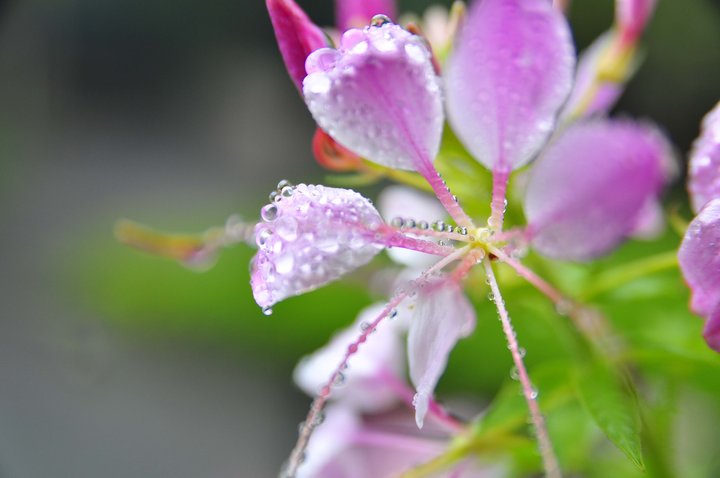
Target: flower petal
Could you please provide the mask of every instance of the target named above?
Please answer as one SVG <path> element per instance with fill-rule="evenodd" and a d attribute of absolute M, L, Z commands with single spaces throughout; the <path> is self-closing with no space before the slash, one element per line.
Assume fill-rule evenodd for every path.
<path fill-rule="evenodd" d="M 375 15 L 382 14 L 392 18 L 396 18 L 396 8 L 395 1 L 391 0 L 336 0 L 336 25 L 340 31 L 345 31 L 351 28 L 360 28 L 369 24 L 371 20 Z"/>
<path fill-rule="evenodd" d="M 533 246 L 544 255 L 555 258 L 574 260 L 587 260 L 608 252 L 636 229 L 647 209 L 647 202 L 657 198 L 668 176 L 669 147 L 661 134 L 651 127 L 627 121 L 592 120 L 572 125 L 548 147 L 530 173 L 525 201 L 525 211 L 529 225 L 528 229 Z"/>
<path fill-rule="evenodd" d="M 297 471 L 296 478 L 335 478 L 338 476 L 329 473 L 325 470 L 332 467 L 337 458 L 352 445 L 352 437 L 362 426 L 361 417 L 355 414 L 353 410 L 337 404 L 330 404 L 325 411 L 325 418 L 321 426 L 317 428 L 310 439 L 306 453 L 307 458 Z"/>
<path fill-rule="evenodd" d="M 695 142 L 689 159 L 688 182 L 688 187 L 693 208 L 696 213 L 700 211 L 706 203 L 715 198 L 720 198 L 720 102 L 703 118 L 701 134 Z"/>
<path fill-rule="evenodd" d="M 423 193 L 411 188 L 402 186 L 389 186 L 383 190 L 378 199 L 378 207 L 381 214 L 388 223 L 397 217 L 414 220 L 418 224 L 423 221 L 429 224 L 446 218 L 447 213 L 435 197 Z M 425 269 L 437 262 L 437 257 L 428 254 L 401 248 L 392 248 L 387 250 L 387 253 L 395 262 L 412 267 Z"/>
<path fill-rule="evenodd" d="M 530 161 L 548 137 L 554 126 L 556 113 L 570 92 L 574 67 L 574 51 L 568 26 L 562 13 L 553 8 L 550 1 L 482 0 L 472 6 L 448 64 L 446 84 L 449 120 L 455 132 L 475 158 L 489 168 L 514 169 Z"/>
<path fill-rule="evenodd" d="M 349 359 L 347 371 L 343 372 L 345 379 L 343 385 L 334 389 L 331 399 L 337 402 L 342 402 L 343 406 L 362 412 L 376 412 L 387 409 L 400 399 L 396 391 L 395 382 L 404 383 L 405 357 L 401 334 L 402 328 L 396 319 L 382 325 L 363 346 L 361 350 Z M 361 335 L 363 324 L 372 322 L 384 310 L 384 304 L 376 304 L 363 310 L 353 325 L 334 336 L 327 345 L 301 361 L 296 368 L 294 374 L 295 383 L 309 395 L 315 396 L 325 384 L 343 358 L 350 344 Z"/>
<path fill-rule="evenodd" d="M 289 74 L 298 89 L 302 90 L 302 81 L 306 75 L 305 68 L 305 60 L 311 52 L 327 46 L 326 38 L 322 31 L 314 24 L 293 0 L 265 0 L 280 51 Z"/>
<path fill-rule="evenodd" d="M 370 261 L 384 247 L 375 241 L 375 230 L 383 224 L 380 215 L 367 199 L 351 190 L 301 184 L 296 187 L 286 186 L 273 204 L 265 206 L 262 213 L 264 221 L 256 226 L 255 234 L 259 249 L 253 260 L 251 284 L 256 302 L 262 307 L 269 307 L 283 299 L 315 289 Z"/>
<path fill-rule="evenodd" d="M 458 340 L 469 335 L 475 328 L 475 313 L 472 306 L 464 295 L 459 285 L 448 278 L 440 278 L 431 282 L 419 291 L 414 315 L 411 320 L 408 336 L 408 353 L 410 377 L 416 388 L 417 393 L 414 399 L 417 426 L 421 429 L 435 387 L 447 364 L 448 357 Z"/>
<path fill-rule="evenodd" d="M 704 328 L 703 335 L 708 345 L 715 351 L 720 352 L 720 306 L 718 306 L 707 320 Z"/>
<path fill-rule="evenodd" d="M 431 62 L 431 56 L 422 39 L 391 23 L 386 23 L 361 30 L 348 30 L 343 36 L 340 50 L 324 49 L 316 51 L 309 57 L 306 65 L 308 74 L 304 81 L 304 91 L 307 104 L 318 124 L 342 145 L 367 159 L 389 167 L 416 170 L 429 165 L 438 152 L 444 120 L 439 83 Z"/>
<path fill-rule="evenodd" d="M 686 281 L 692 292 L 691 307 L 694 312 L 706 318 L 711 316 L 720 303 L 720 199 L 713 199 L 702 209 L 698 215 L 690 224 L 678 252 L 678 257 L 681 270 Z"/>

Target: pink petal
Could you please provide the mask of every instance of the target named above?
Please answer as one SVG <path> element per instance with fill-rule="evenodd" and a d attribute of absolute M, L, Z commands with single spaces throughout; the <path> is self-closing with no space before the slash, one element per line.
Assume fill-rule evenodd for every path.
<path fill-rule="evenodd" d="M 410 377 L 418 392 L 414 398 L 416 424 L 421 429 L 435 387 L 447 364 L 448 357 L 458 340 L 469 335 L 475 327 L 475 313 L 472 306 L 464 295 L 459 285 L 448 278 L 440 278 L 428 284 L 419 291 L 414 315 L 411 320 L 408 336 L 408 353 Z"/>
<path fill-rule="evenodd" d="M 700 211 L 706 203 L 715 198 L 720 198 L 720 102 L 703 118 L 701 134 L 695 142 L 689 159 L 688 182 L 688 187 L 693 208 L 696 213 Z"/>
<path fill-rule="evenodd" d="M 665 222 L 664 211 L 661 204 L 657 199 L 653 197 L 646 202 L 639 214 L 638 219 L 631 234 L 632 238 L 643 240 L 651 240 L 656 238 L 663 233 L 665 226 Z"/>
<path fill-rule="evenodd" d="M 574 50 L 568 26 L 562 13 L 553 8 L 550 1 L 502 0 L 481 0 L 472 6 L 448 63 L 446 84 L 449 121 L 458 136 L 476 159 L 491 169 L 514 169 L 530 161 L 548 137 L 554 127 L 556 114 L 571 90 L 574 66 Z"/>
<path fill-rule="evenodd" d="M 305 68 L 305 60 L 311 52 L 327 46 L 327 40 L 320 28 L 316 26 L 293 0 L 265 0 L 281 54 L 291 78 L 297 87 L 301 90 L 303 80 L 306 75 Z"/>
<path fill-rule="evenodd" d="M 720 199 L 714 199 L 705 206 L 691 223 L 684 237 L 678 253 L 680 267 L 686 281 L 692 292 L 691 307 L 694 312 L 706 318 L 711 316 L 720 303 Z M 717 318 L 715 318 L 713 324 L 717 324 Z"/>
<path fill-rule="evenodd" d="M 285 298 L 312 290 L 336 279 L 348 272 L 369 262 L 383 247 L 375 241 L 375 230 L 383 223 L 379 214 L 367 199 L 350 190 L 302 184 L 295 187 L 286 187 L 276 202 L 263 208 L 264 222 L 257 224 L 255 232 L 259 250 L 253 260 L 251 284 L 256 302 L 262 307 L 267 308 Z"/>
<path fill-rule="evenodd" d="M 391 0 L 336 0 L 336 25 L 342 32 L 351 28 L 360 28 L 369 24 L 371 20 L 375 15 L 382 14 L 394 19 L 396 16 L 396 8 L 395 1 Z"/>
<path fill-rule="evenodd" d="M 548 147 L 531 171 L 525 201 L 525 210 L 533 246 L 544 255 L 555 258 L 574 260 L 587 260 L 608 252 L 636 229 L 647 209 L 647 202 L 657 198 L 667 178 L 669 147 L 661 134 L 651 127 L 627 121 L 592 120 L 572 125 Z"/>
<path fill-rule="evenodd" d="M 620 29 L 623 40 L 626 43 L 635 42 L 640 37 L 656 6 L 656 0 L 616 0 L 616 22 Z"/>
<path fill-rule="evenodd" d="M 340 50 L 324 49 L 316 51 L 309 57 L 306 65 L 308 74 L 304 82 L 304 93 L 309 109 L 320 126 L 345 147 L 370 160 L 393 168 L 408 169 L 427 168 L 437 155 L 443 126 L 443 113 L 439 81 L 433 69 L 430 55 L 422 39 L 391 23 L 358 30 L 348 30 L 343 36 Z"/>
<path fill-rule="evenodd" d="M 714 311 L 707 321 L 704 328 L 703 335 L 708 345 L 715 351 L 720 352 L 720 305 Z"/>
<path fill-rule="evenodd" d="M 364 412 L 375 412 L 387 409 L 400 400 L 395 383 L 404 383 L 405 361 L 404 347 L 402 341 L 402 328 L 395 319 L 383 324 L 349 361 L 347 370 L 343 372 L 345 379 L 343 385 L 334 389 L 331 399 L 338 402 L 351 409 Z M 295 369 L 294 378 L 297 385 L 310 396 L 315 396 L 335 370 L 347 351 L 349 345 L 359 337 L 362 332 L 363 324 L 372 322 L 384 310 L 384 304 L 377 304 L 363 310 L 353 325 L 334 336 L 327 345 L 301 361 Z"/>
<path fill-rule="evenodd" d="M 340 478 L 327 473 L 323 470 L 331 466 L 338 456 L 351 446 L 351 439 L 355 432 L 361 428 L 362 424 L 361 418 L 353 410 L 340 405 L 330 404 L 325 411 L 325 418 L 321 426 L 317 428 L 310 439 L 306 453 L 307 457 L 298 470 L 295 478 Z"/>

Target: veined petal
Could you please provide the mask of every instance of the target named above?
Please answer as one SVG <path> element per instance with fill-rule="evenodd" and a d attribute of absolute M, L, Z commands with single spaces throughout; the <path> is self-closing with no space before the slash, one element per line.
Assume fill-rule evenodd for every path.
<path fill-rule="evenodd" d="M 706 318 L 714 317 L 712 330 L 717 330 L 717 311 L 720 304 L 720 199 L 713 199 L 702 209 L 698 215 L 690 224 L 678 252 L 679 264 L 685 280 L 692 292 L 691 303 L 691 309 L 696 313 Z"/>
<path fill-rule="evenodd" d="M 391 0 L 335 0 L 336 12 L 336 25 L 340 31 L 345 31 L 351 28 L 360 28 L 369 24 L 371 20 L 375 15 L 382 14 L 392 18 L 396 18 L 396 8 L 395 1 Z"/>
<path fill-rule="evenodd" d="M 259 249 L 252 262 L 251 284 L 256 302 L 262 307 L 269 307 L 283 299 L 312 290 L 336 279 L 348 272 L 369 262 L 384 247 L 376 242 L 375 232 L 383 223 L 379 214 L 368 200 L 351 190 L 301 184 L 296 187 L 287 186 L 273 204 L 264 207 L 262 213 L 264 221 L 256 226 L 255 234 Z"/>
<path fill-rule="evenodd" d="M 471 7 L 447 66 L 446 88 L 448 115 L 453 129 L 475 158 L 490 169 L 514 169 L 530 161 L 547 139 L 555 124 L 555 116 L 571 89 L 575 61 L 574 52 L 568 25 L 562 13 L 556 10 L 549 1 L 500 0 L 479 0 Z"/>
<path fill-rule="evenodd" d="M 358 30 L 348 30 L 343 36 L 340 50 L 326 49 L 318 50 L 309 57 L 306 65 L 308 74 L 304 81 L 304 91 L 307 104 L 317 123 L 342 145 L 367 159 L 389 167 L 414 170 L 429 166 L 438 152 L 443 125 L 443 113 L 439 80 L 433 69 L 431 56 L 422 39 L 391 23 L 387 23 Z"/>
<path fill-rule="evenodd" d="M 525 201 L 525 209 L 532 245 L 544 255 L 555 258 L 574 260 L 587 260 L 606 253 L 634 231 L 647 211 L 648 202 L 657 198 L 668 177 L 669 147 L 663 136 L 651 127 L 627 121 L 592 120 L 572 125 L 548 147 L 531 171 Z"/>
<path fill-rule="evenodd" d="M 302 81 L 306 75 L 305 68 L 305 60 L 311 52 L 327 46 L 326 38 L 322 31 L 314 24 L 293 0 L 265 0 L 280 51 L 289 74 L 298 89 L 302 91 Z"/>
<path fill-rule="evenodd" d="M 343 372 L 345 381 L 342 386 L 335 389 L 331 397 L 333 401 L 340 402 L 346 407 L 362 412 L 376 412 L 387 409 L 400 400 L 394 382 L 404 383 L 405 355 L 402 340 L 402 328 L 395 319 L 384 323 L 363 346 L 361 351 L 352 356 L 349 360 L 347 370 Z M 294 374 L 295 383 L 310 396 L 315 396 L 327 381 L 348 350 L 348 346 L 355 341 L 362 332 L 363 324 L 373 322 L 384 308 L 384 304 L 376 304 L 363 310 L 353 325 L 334 336 L 327 345 L 301 361 L 296 368 Z"/>
<path fill-rule="evenodd" d="M 414 400 L 417 427 L 421 428 L 435 387 L 447 364 L 448 357 L 458 340 L 469 335 L 475 328 L 475 313 L 472 306 L 464 295 L 459 285 L 448 278 L 438 278 L 419 290 L 414 315 L 411 320 L 408 336 L 408 356 L 410 377 L 417 390 Z"/>
<path fill-rule="evenodd" d="M 703 119 L 701 133 L 695 142 L 689 159 L 688 182 L 688 187 L 693 208 L 696 213 L 700 211 L 706 203 L 715 198 L 720 198 L 720 102 Z"/>

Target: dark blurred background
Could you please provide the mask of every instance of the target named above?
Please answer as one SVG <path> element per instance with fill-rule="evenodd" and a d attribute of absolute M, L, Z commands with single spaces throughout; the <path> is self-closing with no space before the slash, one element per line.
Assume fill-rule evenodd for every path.
<path fill-rule="evenodd" d="M 274 477 L 292 444 L 309 401 L 291 385 L 290 374 L 296 359 L 324 342 L 332 330 L 353 320 L 355 312 L 371 299 L 343 285 L 280 305 L 273 316 L 265 319 L 249 297 L 247 262 L 250 250 L 224 252 L 217 267 L 204 275 L 121 247 L 112 238 L 113 221 L 124 216 L 168 230 L 200 231 L 238 212 L 251 219 L 279 179 L 320 181 L 323 173 L 312 160 L 309 145 L 314 125 L 285 73 L 262 1 L 136 0 L 0 1 L 0 306 L 0 478 L 174 477 Z M 704 113 L 720 98 L 720 6 L 712 0 L 662 0 L 645 42 L 647 58 L 617 109 L 622 113 L 651 119 L 663 126 L 681 151 L 687 151 Z M 612 16 L 612 1 L 575 0 L 571 16 L 580 49 L 609 26 Z M 299 2 L 321 26 L 332 24 L 332 1 Z M 430 1 L 403 1 L 401 10 L 421 12 Z"/>

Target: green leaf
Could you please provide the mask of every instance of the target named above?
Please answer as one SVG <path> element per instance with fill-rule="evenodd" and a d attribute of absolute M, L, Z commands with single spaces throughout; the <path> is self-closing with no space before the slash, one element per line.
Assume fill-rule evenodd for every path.
<path fill-rule="evenodd" d="M 641 471 L 645 469 L 642 453 L 641 438 L 641 426 L 640 415 L 636 399 L 628 393 L 618 377 L 605 365 L 598 363 L 592 363 L 580 369 L 576 382 L 580 399 L 586 409 L 611 442 L 615 444 Z"/>

